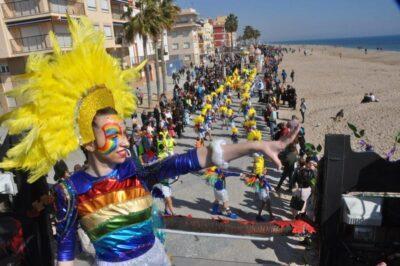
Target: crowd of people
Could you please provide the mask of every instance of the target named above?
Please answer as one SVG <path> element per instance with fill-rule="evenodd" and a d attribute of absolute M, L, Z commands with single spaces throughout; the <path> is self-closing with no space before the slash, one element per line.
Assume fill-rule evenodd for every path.
<path fill-rule="evenodd" d="M 281 70 L 279 66 L 286 50 L 264 46 L 260 48 L 264 56 L 263 73 L 257 75 L 255 71 L 243 67 L 240 56 L 231 57 L 227 56 L 221 60 L 213 58 L 208 65 L 192 66 L 180 69 L 173 74 L 174 87 L 170 99 L 164 93 L 160 98 L 159 103 L 152 112 L 142 111 L 139 121 L 137 114 L 132 117 L 133 130 L 131 140 L 131 152 L 138 157 L 143 164 L 150 164 L 173 154 L 177 139 L 181 138 L 187 126 L 193 126 L 197 135 L 194 146 L 198 148 L 205 146 L 205 142 L 213 139 L 213 130 L 219 122 L 222 129 L 226 129 L 233 143 L 239 142 L 240 137 L 246 137 L 248 141 L 257 141 L 268 136 L 272 140 L 277 140 L 285 136 L 305 120 L 307 106 L 303 97 L 299 107 L 301 122 L 295 114 L 288 122 L 279 122 L 279 108 L 297 109 L 297 94 L 294 85 L 295 73 L 293 69 L 288 76 L 285 69 Z M 305 130 L 302 126 L 298 138 L 281 153 L 280 157 L 283 167 L 279 183 L 274 188 L 270 184 L 263 157 L 259 154 L 253 154 L 253 170 L 250 174 L 244 170 L 239 174 L 216 168 L 206 170 L 202 175 L 213 188 L 215 197 L 211 213 L 224 215 L 235 220 L 238 216 L 230 210 L 228 192 L 226 188 L 226 177 L 232 175 L 240 175 L 246 180 L 246 184 L 255 188 L 259 197 L 259 211 L 256 217 L 256 221 L 266 221 L 261 215 L 264 208 L 270 213 L 270 219 L 274 218 L 271 208 L 270 191 L 282 192 L 282 185 L 288 178 L 288 192 L 294 195 L 291 201 L 292 212 L 294 216 L 308 212 L 312 217 L 313 189 L 316 181 L 318 157 L 306 150 Z M 174 211 L 172 202 L 171 183 L 176 182 L 177 177 L 158 186 L 160 195 L 165 199 L 165 215 L 173 215 Z M 258 115 L 262 115 L 269 130 L 262 132 L 257 129 L 257 111 L 251 100 L 258 95 Z M 244 120 L 242 124 L 247 136 L 240 136 L 238 120 L 241 116 Z M 240 101 L 239 110 L 233 110 L 232 101 Z"/>
<path fill-rule="evenodd" d="M 288 122 L 279 122 L 279 108 L 296 109 L 296 91 L 294 87 L 294 71 L 290 73 L 291 81 L 287 80 L 285 71 L 279 69 L 284 51 L 270 47 L 260 47 L 265 58 L 262 75 L 253 69 L 243 67 L 240 56 L 228 57 L 221 61 L 214 58 L 208 65 L 188 67 L 174 73 L 174 87 L 171 95 L 162 94 L 157 104 L 151 112 L 145 109 L 140 113 L 134 113 L 131 118 L 132 126 L 129 134 L 129 151 L 143 166 L 150 166 L 174 155 L 176 146 L 185 131 L 193 129 L 197 135 L 193 147 L 200 148 L 213 140 L 213 129 L 220 125 L 221 130 L 226 130 L 226 136 L 230 138 L 232 143 L 238 143 L 240 139 L 250 141 L 259 141 L 263 139 L 279 140 L 286 137 L 302 123 L 307 109 L 305 99 L 301 99 L 300 110 L 302 122 L 294 114 Z M 252 154 L 252 170 L 230 171 L 221 167 L 212 167 L 204 170 L 201 175 L 213 191 L 214 197 L 210 214 L 224 216 L 236 220 L 239 216 L 230 209 L 227 177 L 232 176 L 240 177 L 244 181 L 244 185 L 253 188 L 257 196 L 253 200 L 258 209 L 254 215 L 257 222 L 263 222 L 267 220 L 262 214 L 265 209 L 269 213 L 269 220 L 277 219 L 271 208 L 276 202 L 271 200 L 270 193 L 275 191 L 280 198 L 283 193 L 291 195 L 290 206 L 292 210 L 292 218 L 306 216 L 314 219 L 314 213 L 318 158 L 307 149 L 305 131 L 302 126 L 297 138 L 279 156 L 282 166 L 279 183 L 273 185 L 263 154 L 257 153 Z M 154 198 L 161 198 L 164 202 L 164 215 L 172 216 L 176 215 L 173 203 L 172 185 L 178 180 L 180 176 L 172 176 L 153 186 L 151 193 Z M 69 174 L 65 165 L 61 171 L 61 178 L 66 178 Z M 136 93 L 140 105 L 143 101 L 143 95 L 138 88 Z M 261 122 L 266 124 L 266 131 L 259 130 Z M 287 190 L 281 190 L 287 180 Z M 257 115 L 263 117 L 264 121 L 257 119 Z M 244 128 L 244 133 L 240 133 L 239 127 Z M 233 103 L 239 103 L 238 110 Z M 258 95 L 258 103 L 253 102 Z M 77 165 L 75 169 L 79 170 L 81 166 Z"/>

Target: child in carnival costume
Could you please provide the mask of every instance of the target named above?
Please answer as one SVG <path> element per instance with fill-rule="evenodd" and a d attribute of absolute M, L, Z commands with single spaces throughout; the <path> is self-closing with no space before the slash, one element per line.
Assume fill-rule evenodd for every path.
<path fill-rule="evenodd" d="M 238 130 L 236 126 L 232 127 L 231 128 L 231 139 L 233 143 L 238 143 Z"/>
<path fill-rule="evenodd" d="M 190 111 L 188 109 L 184 109 L 184 117 L 183 122 L 184 120 L 184 126 L 186 126 L 191 125 L 190 118 Z"/>
<path fill-rule="evenodd" d="M 68 18 L 73 47 L 68 53 L 61 50 L 54 33 L 50 33 L 53 49 L 53 54 L 34 54 L 28 58 L 25 77 L 26 81 L 22 86 L 9 92 L 7 95 L 21 99 L 21 106 L 0 117 L 1 125 L 7 127 L 9 134 L 23 134 L 20 142 L 8 151 L 6 157 L 0 164 L 1 169 L 18 169 L 29 171 L 28 183 L 44 177 L 56 163 L 81 147 L 86 155 L 88 162 L 87 167 L 75 173 L 54 186 L 57 251 L 57 260 L 59 265 L 73 265 L 75 254 L 77 229 L 79 223 L 88 236 L 95 249 L 97 265 L 171 265 L 161 242 L 156 236 L 154 227 L 155 219 L 150 191 L 155 184 L 166 178 L 170 178 L 216 165 L 220 167 L 228 167 L 228 162 L 256 151 L 262 152 L 281 167 L 278 155 L 296 136 L 298 128 L 284 140 L 273 142 L 260 142 L 253 145 L 227 144 L 222 140 L 214 140 L 210 146 L 191 150 L 183 154 L 175 155 L 147 166 L 142 165 L 130 155 L 125 125 L 123 119 L 130 117 L 136 108 L 136 101 L 128 82 L 139 74 L 139 70 L 146 62 L 135 68 L 121 70 L 119 61 L 105 51 L 103 34 L 94 28 L 86 16 L 77 20 Z"/>
<path fill-rule="evenodd" d="M 245 120 L 243 123 L 243 127 L 247 133 L 249 133 L 253 130 L 256 129 L 256 120 Z"/>
<path fill-rule="evenodd" d="M 212 208 L 212 214 L 216 215 L 217 214 L 222 214 L 232 219 L 236 219 L 237 215 L 230 210 L 229 205 L 229 199 L 228 192 L 226 188 L 226 177 L 231 176 L 240 176 L 240 173 L 229 172 L 220 168 L 216 167 L 211 167 L 205 170 L 204 179 L 206 179 L 207 184 L 213 187 L 215 199 Z M 222 210 L 220 210 L 220 202 L 222 205 Z"/>
<path fill-rule="evenodd" d="M 250 108 L 249 109 L 247 113 L 247 117 L 246 120 L 253 120 L 255 118 L 256 112 L 254 108 L 252 107 Z"/>
<path fill-rule="evenodd" d="M 270 216 L 270 220 L 273 220 L 274 218 L 271 207 L 271 200 L 269 194 L 269 193 L 272 189 L 272 188 L 268 181 L 266 172 L 266 168 L 264 168 L 261 174 L 259 173 L 245 176 L 245 184 L 250 187 L 254 188 L 258 196 L 259 204 L 258 213 L 256 219 L 257 221 L 264 222 L 265 220 L 262 216 L 262 211 L 266 208 Z M 260 165 L 256 167 L 263 167 L 261 162 L 256 162 L 260 164 Z"/>
<path fill-rule="evenodd" d="M 171 186 L 170 179 L 175 180 L 179 177 L 174 177 L 172 178 L 167 178 L 162 180 L 157 184 L 153 187 L 152 193 L 153 197 L 158 198 L 163 198 L 165 207 L 164 214 L 167 215 L 174 215 L 174 210 L 172 200 L 172 191 Z M 173 146 L 171 151 L 170 145 L 174 146 L 174 140 L 168 133 L 168 131 L 162 131 L 159 133 L 159 137 L 157 141 L 158 159 L 161 160 L 173 155 Z"/>
<path fill-rule="evenodd" d="M 221 128 L 224 129 L 224 127 L 228 128 L 227 119 L 227 110 L 228 110 L 226 106 L 224 105 L 222 105 L 219 109 L 220 119 L 222 120 L 222 124 Z"/>
<path fill-rule="evenodd" d="M 232 127 L 236 127 L 235 126 L 234 118 L 235 118 L 233 110 L 234 109 L 228 108 L 226 112 L 227 117 L 229 126 L 232 128 Z"/>
<path fill-rule="evenodd" d="M 206 130 L 204 122 L 204 116 L 200 115 L 195 118 L 194 121 L 195 127 L 194 125 L 195 132 L 199 133 L 198 134 L 198 138 L 202 140 L 206 139 L 205 138 Z"/>

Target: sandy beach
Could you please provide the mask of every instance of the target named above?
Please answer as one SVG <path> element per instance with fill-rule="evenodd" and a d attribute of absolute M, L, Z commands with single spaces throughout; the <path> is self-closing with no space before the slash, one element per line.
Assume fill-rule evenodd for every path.
<path fill-rule="evenodd" d="M 365 129 L 365 140 L 374 147 L 375 151 L 383 156 L 393 145 L 395 136 L 400 130 L 400 52 L 374 51 L 370 49 L 366 55 L 363 50 L 347 48 L 323 46 L 289 46 L 298 50 L 292 54 L 285 54 L 280 68 L 286 70 L 288 74 L 293 69 L 295 73 L 295 80 L 293 84 L 297 91 L 298 99 L 305 97 L 308 109 L 306 115 L 305 126 L 307 142 L 324 145 L 324 136 L 328 133 L 334 133 L 351 134 L 351 130 L 347 127 L 347 122 L 354 124 L 360 129 Z M 365 93 L 373 92 L 380 101 L 376 103 L 360 103 Z M 280 118 L 290 118 L 293 111 L 285 108 L 280 108 Z M 344 109 L 344 119 L 337 123 L 332 119 L 340 109 Z M 352 144 L 353 150 L 360 150 L 357 139 L 352 136 Z M 397 151 L 393 158 L 400 159 L 400 150 Z M 306 48 L 311 55 L 304 56 L 303 52 Z M 300 47 L 302 52 L 297 52 Z"/>

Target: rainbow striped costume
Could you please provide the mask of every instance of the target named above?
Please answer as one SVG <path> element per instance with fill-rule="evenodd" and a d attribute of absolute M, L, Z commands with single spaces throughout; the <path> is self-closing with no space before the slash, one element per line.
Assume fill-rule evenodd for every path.
<path fill-rule="evenodd" d="M 58 261 L 70 261 L 75 259 L 75 251 L 76 233 L 78 222 L 89 237 L 95 249 L 97 260 L 109 262 L 124 262 L 138 257 L 144 254 L 152 248 L 155 242 L 155 236 L 153 232 L 152 207 L 152 198 L 149 191 L 153 185 L 164 179 L 173 177 L 201 169 L 197 157 L 197 153 L 194 149 L 184 154 L 172 156 L 162 161 L 147 167 L 143 167 L 131 158 L 127 159 L 124 163 L 119 165 L 109 174 L 103 177 L 94 177 L 82 171 L 77 172 L 68 179 L 54 186 L 57 225 Z"/>

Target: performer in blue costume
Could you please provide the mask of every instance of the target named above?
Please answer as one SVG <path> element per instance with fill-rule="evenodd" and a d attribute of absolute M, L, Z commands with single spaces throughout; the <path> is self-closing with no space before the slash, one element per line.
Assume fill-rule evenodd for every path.
<path fill-rule="evenodd" d="M 280 167 L 278 155 L 296 136 L 298 129 L 294 130 L 288 137 L 279 141 L 271 142 L 258 141 L 230 145 L 221 140 L 214 141 L 210 146 L 191 150 L 184 154 L 171 156 L 160 162 L 144 167 L 131 158 L 123 118 L 129 117 L 135 110 L 135 100 L 127 81 L 137 74 L 140 68 L 121 71 L 119 62 L 104 50 L 104 37 L 101 32 L 94 29 L 87 18 L 83 17 L 78 20 L 69 20 L 71 35 L 73 39 L 73 49 L 68 52 L 61 52 L 55 36 L 51 34 L 54 50 L 52 55 L 35 55 L 30 57 L 27 64 L 28 80 L 22 87 L 13 92 L 15 96 L 21 96 L 24 101 L 20 107 L 0 118 L 0 122 L 7 126 L 12 134 L 25 133 L 20 143 L 10 150 L 0 167 L 5 169 L 16 168 L 30 171 L 29 182 L 33 182 L 47 173 L 57 160 L 65 158 L 80 146 L 89 161 L 87 167 L 56 185 L 54 190 L 57 225 L 57 257 L 58 265 L 73 265 L 77 230 L 78 223 L 89 237 L 95 249 L 97 265 L 170 265 L 163 246 L 155 236 L 153 228 L 152 205 L 152 198 L 149 192 L 153 185 L 165 179 L 195 171 L 215 165 L 221 168 L 227 168 L 229 161 L 258 151 L 269 157 Z"/>

